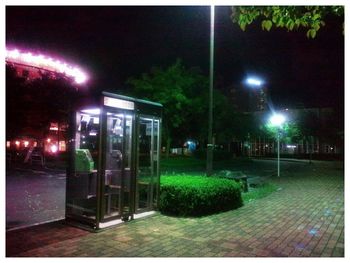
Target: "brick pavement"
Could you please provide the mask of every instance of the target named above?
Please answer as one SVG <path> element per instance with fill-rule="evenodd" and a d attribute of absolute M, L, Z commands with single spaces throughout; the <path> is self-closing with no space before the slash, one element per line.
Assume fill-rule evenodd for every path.
<path fill-rule="evenodd" d="M 283 177 L 271 179 L 279 186 L 279 190 L 264 198 L 246 204 L 239 209 L 201 218 L 184 218 L 170 217 L 159 214 L 151 217 L 135 220 L 98 233 L 92 233 L 66 225 L 62 222 L 51 223 L 22 230 L 11 231 L 6 233 L 6 256 L 27 257 L 344 257 L 344 189 L 343 170 L 329 169 L 320 167 L 310 171 L 309 176 L 296 175 L 291 172 Z"/>

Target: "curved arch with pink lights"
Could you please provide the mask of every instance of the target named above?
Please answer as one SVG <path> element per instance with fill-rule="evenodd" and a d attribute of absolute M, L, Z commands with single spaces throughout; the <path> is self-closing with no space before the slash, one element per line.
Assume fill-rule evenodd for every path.
<path fill-rule="evenodd" d="M 30 52 L 24 52 L 19 50 L 15 48 L 10 49 L 6 48 L 6 62 L 16 64 L 24 65 L 32 67 L 38 68 L 52 72 L 63 74 L 70 78 L 74 79 L 75 83 L 82 84 L 86 82 L 89 76 L 82 70 L 79 67 L 70 65 L 60 60 L 49 57 L 42 54 L 33 54 Z"/>

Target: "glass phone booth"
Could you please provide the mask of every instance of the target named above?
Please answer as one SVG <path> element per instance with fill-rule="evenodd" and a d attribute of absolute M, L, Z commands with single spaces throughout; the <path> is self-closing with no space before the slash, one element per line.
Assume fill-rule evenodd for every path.
<path fill-rule="evenodd" d="M 71 132 L 69 147 L 69 166 L 67 174 L 66 199 L 66 220 L 84 226 L 88 226 L 94 229 L 99 229 L 113 225 L 123 221 L 133 219 L 135 214 L 142 214 L 156 209 L 159 195 L 159 169 L 161 114 L 162 108 L 161 104 L 105 92 L 103 92 L 99 100 L 88 105 L 79 106 L 72 119 Z"/>

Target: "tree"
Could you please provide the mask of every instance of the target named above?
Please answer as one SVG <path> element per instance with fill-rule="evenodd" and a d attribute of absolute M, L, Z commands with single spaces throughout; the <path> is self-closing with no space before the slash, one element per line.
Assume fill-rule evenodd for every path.
<path fill-rule="evenodd" d="M 300 129 L 299 125 L 295 122 L 290 121 L 285 123 L 280 128 L 272 125 L 271 123 L 266 123 L 268 124 L 263 125 L 261 129 L 266 136 L 271 138 L 275 138 L 277 137 L 277 133 L 280 132 L 280 138 L 281 142 L 290 143 L 294 143 L 299 141 L 302 135 L 300 131 Z"/>
<path fill-rule="evenodd" d="M 20 135 L 23 135 L 39 139 L 44 137 L 49 129 L 51 122 L 67 123 L 72 104 L 76 94 L 71 81 L 59 76 L 52 78 L 44 73 L 41 73 L 40 78 L 28 79 L 17 75 L 16 70 L 10 66 L 6 66 L 6 135 L 9 139 L 13 139 Z"/>
<path fill-rule="evenodd" d="M 169 152 L 170 146 L 174 138 L 184 137 L 190 128 L 189 127 L 190 120 L 197 118 L 199 114 L 206 108 L 201 106 L 201 100 L 200 96 L 207 86 L 207 78 L 201 74 L 196 70 L 185 68 L 181 60 L 178 59 L 174 64 L 165 69 L 158 67 L 152 68 L 150 73 L 144 73 L 138 78 L 131 78 L 126 81 L 133 87 L 131 95 L 158 102 L 163 104 L 163 137 L 166 142 L 167 155 Z"/>
<path fill-rule="evenodd" d="M 265 30 L 270 31 L 272 27 L 285 28 L 289 31 L 296 30 L 302 27 L 306 28 L 307 32 L 306 34 L 308 38 L 315 38 L 317 33 L 321 27 L 325 25 L 325 19 L 328 15 L 343 16 L 344 14 L 344 6 L 241 6 L 239 7 L 232 7 L 232 13 L 231 18 L 233 22 L 238 24 L 243 31 L 245 30 L 247 25 L 249 25 L 256 20 L 260 20 L 262 29 Z"/>

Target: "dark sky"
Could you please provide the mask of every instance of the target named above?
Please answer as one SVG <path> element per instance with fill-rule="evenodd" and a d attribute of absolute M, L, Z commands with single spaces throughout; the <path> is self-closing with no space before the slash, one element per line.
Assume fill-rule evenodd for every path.
<path fill-rule="evenodd" d="M 153 66 L 167 66 L 175 62 L 176 58 L 181 58 L 185 65 L 199 67 L 208 75 L 209 61 L 210 8 L 205 6 L 165 7 L 118 6 L 64 7 L 38 7 L 18 7 L 6 6 L 6 44 L 45 53 L 56 54 L 86 69 L 92 76 L 90 86 L 107 90 L 121 90 L 126 88 L 125 82 L 128 77 L 138 76 L 143 72 L 147 72 Z M 262 31 L 259 23 L 253 24 L 244 32 L 230 20 L 231 7 L 216 7 L 215 42 L 215 81 L 219 86 L 239 85 L 247 74 L 254 73 L 264 78 L 274 104 L 292 106 L 299 102 L 307 106 L 317 106 L 340 105 L 344 95 L 344 37 L 342 33 L 342 20 L 333 18 L 326 19 L 326 27 L 321 28 L 316 39 L 307 39 L 305 30 L 290 32 L 280 29 L 274 29 L 270 32 Z"/>

